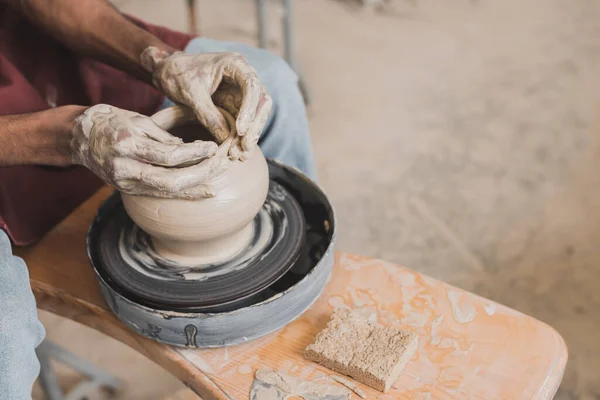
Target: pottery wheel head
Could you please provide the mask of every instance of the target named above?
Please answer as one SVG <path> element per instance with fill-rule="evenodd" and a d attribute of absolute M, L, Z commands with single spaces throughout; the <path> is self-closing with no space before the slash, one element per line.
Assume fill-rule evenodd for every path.
<path fill-rule="evenodd" d="M 105 201 L 91 225 L 87 237 L 87 249 L 91 264 L 98 278 L 101 290 L 110 308 L 121 321 L 132 330 L 161 343 L 196 348 L 218 347 L 244 343 L 279 329 L 295 319 L 311 306 L 325 287 L 333 266 L 333 247 L 337 226 L 333 209 L 326 196 L 319 187 L 296 170 L 272 160 L 268 160 L 270 182 L 267 200 L 253 222 L 252 238 L 258 244 L 239 254 L 239 259 L 247 262 L 229 260 L 228 265 L 219 264 L 212 266 L 211 276 L 204 280 L 194 271 L 181 271 L 177 274 L 166 274 L 160 259 L 151 254 L 152 243 L 134 225 L 125 211 L 118 191 Z M 252 249 L 261 255 L 251 255 Z"/>
<path fill-rule="evenodd" d="M 170 310 L 179 309 L 208 310 L 248 299 L 282 277 L 295 262 L 305 239 L 305 222 L 299 204 L 280 184 L 271 181 L 266 201 L 250 225 L 250 239 L 247 246 L 231 259 L 207 265 L 179 265 L 163 257 L 155 251 L 151 238 L 134 224 L 125 211 L 121 203 L 114 211 L 99 237 L 98 257 L 111 280 L 125 292 L 134 297 L 136 301 L 152 307 Z"/>

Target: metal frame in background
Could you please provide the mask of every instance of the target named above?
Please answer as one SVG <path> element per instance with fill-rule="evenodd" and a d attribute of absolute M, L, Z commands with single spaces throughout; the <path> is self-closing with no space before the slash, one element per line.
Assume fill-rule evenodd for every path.
<path fill-rule="evenodd" d="M 282 22 L 284 58 L 292 68 L 298 75 L 299 79 L 298 84 L 304 99 L 305 104 L 308 105 L 312 103 L 312 97 L 308 88 L 300 73 L 296 58 L 295 39 L 293 21 L 293 0 L 281 0 L 283 9 Z M 258 31 L 258 39 L 259 47 L 264 49 L 268 48 L 267 39 L 268 26 L 267 21 L 267 6 L 268 0 L 255 0 L 256 4 Z M 196 10 L 197 0 L 187 0 L 189 29 L 192 34 L 198 34 L 199 27 Z"/>
<path fill-rule="evenodd" d="M 45 396 L 45 400 L 79 400 L 87 398 L 89 393 L 100 388 L 104 389 L 110 396 L 114 395 L 121 386 L 121 382 L 116 378 L 85 360 L 49 341 L 46 340 L 35 350 L 40 363 L 40 368 L 39 381 Z M 88 377 L 82 381 L 67 394 L 63 393 L 52 365 L 52 360 L 57 361 Z"/>

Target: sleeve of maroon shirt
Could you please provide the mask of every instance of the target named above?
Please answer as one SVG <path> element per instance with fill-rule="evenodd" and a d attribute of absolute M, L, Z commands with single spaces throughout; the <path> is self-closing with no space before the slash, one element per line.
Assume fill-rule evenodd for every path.
<path fill-rule="evenodd" d="M 109 66 L 93 60 L 82 58 L 52 39 L 19 15 L 0 5 L 0 115 L 33 112 L 56 106 L 71 104 L 88 105 L 103 103 L 149 115 L 157 111 L 165 97 L 154 88 Z M 0 228 L 5 229 L 15 245 L 27 245 L 35 242 L 102 186 L 102 182 L 84 167 L 61 168 L 36 166 L 19 166 L 15 167 L 0 167 Z M 151 32 L 172 47 L 183 50 L 193 36 L 152 25 L 131 18 L 135 23 Z"/>

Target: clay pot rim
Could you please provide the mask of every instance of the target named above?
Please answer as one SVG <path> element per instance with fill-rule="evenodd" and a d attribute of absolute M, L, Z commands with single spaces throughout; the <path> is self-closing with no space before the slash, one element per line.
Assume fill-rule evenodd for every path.
<path fill-rule="evenodd" d="M 196 121 L 207 130 L 209 129 L 197 119 L 193 110 L 186 106 L 176 104 L 176 105 L 165 108 L 157 112 L 150 117 L 154 123 L 166 131 L 175 127 L 180 126 L 189 121 Z M 229 135 L 222 143 L 218 143 L 217 139 L 211 134 L 212 140 L 218 144 L 220 148 L 233 140 L 237 133 L 235 119 L 229 112 L 219 106 L 215 107 L 219 110 L 224 117 L 228 126 Z"/>

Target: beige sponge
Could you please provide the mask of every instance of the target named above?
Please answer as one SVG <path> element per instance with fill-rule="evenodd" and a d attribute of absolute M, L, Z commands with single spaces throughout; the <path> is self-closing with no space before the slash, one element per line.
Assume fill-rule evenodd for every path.
<path fill-rule="evenodd" d="M 340 309 L 335 312 L 325 329 L 318 334 L 313 343 L 308 346 L 305 351 L 306 358 L 339 373 L 347 375 L 365 384 L 383 392 L 387 392 L 418 348 L 418 337 L 415 333 L 382 326 L 359 315 L 350 311 Z"/>

